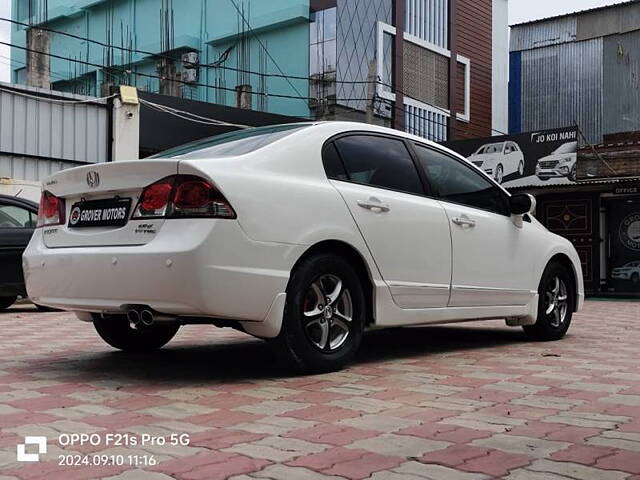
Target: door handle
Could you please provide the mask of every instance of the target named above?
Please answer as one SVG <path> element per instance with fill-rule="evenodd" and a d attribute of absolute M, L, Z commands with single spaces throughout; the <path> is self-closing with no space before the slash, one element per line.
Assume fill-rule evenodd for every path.
<path fill-rule="evenodd" d="M 453 223 L 459 226 L 467 227 L 471 228 L 476 226 L 476 222 L 474 220 L 470 219 L 467 217 L 454 217 L 452 220 Z"/>
<path fill-rule="evenodd" d="M 367 201 L 359 200 L 357 202 L 358 206 L 365 209 L 382 213 L 383 212 L 389 212 L 390 210 L 389 205 L 381 203 L 379 200 L 372 198 Z"/>

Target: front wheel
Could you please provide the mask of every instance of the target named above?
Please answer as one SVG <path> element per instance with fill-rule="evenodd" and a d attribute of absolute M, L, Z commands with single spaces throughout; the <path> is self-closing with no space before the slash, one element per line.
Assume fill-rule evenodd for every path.
<path fill-rule="evenodd" d="M 287 364 L 300 373 L 319 373 L 339 370 L 352 360 L 360 345 L 363 335 L 366 311 L 365 298 L 360 278 L 347 261 L 341 257 L 333 254 L 318 254 L 305 259 L 293 272 L 288 289 L 282 329 L 279 336 L 271 341 L 277 353 Z"/>
<path fill-rule="evenodd" d="M 570 181 L 575 182 L 577 179 L 577 169 L 575 164 L 571 169 L 568 177 Z"/>
<path fill-rule="evenodd" d="M 574 308 L 575 297 L 574 284 L 571 273 L 562 265 L 558 263 L 553 263 L 548 266 L 543 274 L 538 291 L 539 295 L 538 312 L 536 324 L 523 327 L 526 334 L 535 340 L 546 341 L 558 340 L 564 337 L 570 325 Z"/>
<path fill-rule="evenodd" d="M 0 297 L 0 311 L 3 310 L 7 309 L 12 305 L 14 304 L 18 297 L 14 296 L 9 296 L 11 297 Z"/>
<path fill-rule="evenodd" d="M 631 275 L 631 280 L 634 285 L 636 285 L 640 284 L 640 274 L 636 273 L 633 273 L 632 277 Z"/>
<path fill-rule="evenodd" d="M 496 167 L 495 177 L 494 178 L 497 184 L 502 184 L 504 175 L 504 170 L 502 165 L 501 164 Z"/>
<path fill-rule="evenodd" d="M 148 352 L 156 350 L 160 348 L 170 341 L 175 335 L 179 329 L 179 323 L 157 323 L 137 329 L 132 328 L 125 315 L 114 315 L 104 317 L 94 316 L 94 327 L 102 339 L 111 346 L 117 349 L 129 352 Z"/>
<path fill-rule="evenodd" d="M 524 165 L 523 161 L 520 161 L 518 167 L 518 174 L 521 178 L 523 176 L 524 172 Z"/>

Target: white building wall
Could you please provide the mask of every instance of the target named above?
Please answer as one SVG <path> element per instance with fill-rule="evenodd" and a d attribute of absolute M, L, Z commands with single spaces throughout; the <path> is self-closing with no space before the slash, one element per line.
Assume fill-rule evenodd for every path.
<path fill-rule="evenodd" d="M 508 132 L 508 93 L 509 71 L 509 38 L 508 15 L 508 0 L 493 0 L 493 51 L 492 74 L 492 126 L 495 135 L 499 135 L 499 132 Z"/>

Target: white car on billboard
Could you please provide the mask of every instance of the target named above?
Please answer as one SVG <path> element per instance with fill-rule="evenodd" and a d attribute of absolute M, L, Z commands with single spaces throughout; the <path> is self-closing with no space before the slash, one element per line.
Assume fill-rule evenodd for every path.
<path fill-rule="evenodd" d="M 640 284 L 640 261 L 636 261 L 627 263 L 623 266 L 612 269 L 611 277 L 615 280 L 625 280 L 633 282 L 635 284 Z"/>
<path fill-rule="evenodd" d="M 535 201 L 529 194 L 512 195 L 459 155 L 419 137 L 380 127 L 356 123 L 330 122 L 247 129 L 195 142 L 144 160 L 96 164 L 62 171 L 45 180 L 37 229 L 24 256 L 27 290 L 35 302 L 74 311 L 81 320 L 92 322 L 100 336 L 114 348 L 131 351 L 159 349 L 175 335 L 181 325 L 202 324 L 234 328 L 270 341 L 285 359 L 300 372 L 338 370 L 353 358 L 367 329 L 503 318 L 511 326 L 522 326 L 533 339 L 556 340 L 564 336 L 584 297 L 580 259 L 571 243 L 545 229 L 534 217 Z"/>
<path fill-rule="evenodd" d="M 483 145 L 467 159 L 481 169 L 498 183 L 501 184 L 504 178 L 510 175 L 515 174 L 522 176 L 524 172 L 524 155 L 521 149 L 517 143 L 513 141 L 505 141 Z"/>
<path fill-rule="evenodd" d="M 573 142 L 568 142 L 562 145 L 549 155 L 538 160 L 536 167 L 536 175 L 541 181 L 546 181 L 552 178 L 566 178 L 575 183 L 577 176 L 576 168 L 577 152 L 577 142 Z"/>

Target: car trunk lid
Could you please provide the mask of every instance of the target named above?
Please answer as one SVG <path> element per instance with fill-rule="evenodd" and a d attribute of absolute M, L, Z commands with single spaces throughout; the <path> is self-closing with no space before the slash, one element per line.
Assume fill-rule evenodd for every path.
<path fill-rule="evenodd" d="M 61 225 L 51 227 L 43 226 L 43 236 L 45 245 L 50 248 L 102 246 L 135 245 L 145 244 L 154 239 L 165 219 L 130 220 L 144 187 L 166 177 L 177 174 L 179 160 L 169 159 L 164 160 L 158 159 L 103 163 L 90 165 L 58 172 L 44 183 L 43 190 L 65 200 L 65 222 Z"/>

